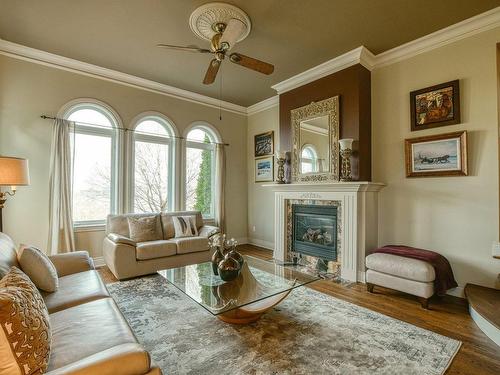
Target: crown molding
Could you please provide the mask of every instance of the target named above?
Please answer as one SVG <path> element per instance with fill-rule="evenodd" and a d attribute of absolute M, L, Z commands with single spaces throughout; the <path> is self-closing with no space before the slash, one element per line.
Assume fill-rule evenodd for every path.
<path fill-rule="evenodd" d="M 370 70 L 373 69 L 373 65 L 374 55 L 367 49 L 363 45 L 357 48 L 332 59 L 296 75 L 272 86 L 279 94 L 282 94 L 293 89 L 314 81 L 336 72 L 357 64 L 361 64 Z"/>
<path fill-rule="evenodd" d="M 500 26 L 500 6 L 457 23 L 422 37 L 399 46 L 384 52 L 375 56 L 375 63 L 374 68 L 378 68 L 398 62 L 446 45 Z"/>
<path fill-rule="evenodd" d="M 0 54 L 19 59 L 92 77 L 97 78 L 167 96 L 214 108 L 221 108 L 226 111 L 242 115 L 246 115 L 248 111 L 246 107 L 235 104 L 189 91 L 121 72 L 76 60 L 18 44 L 0 39 Z"/>
<path fill-rule="evenodd" d="M 275 95 L 275 96 L 269 98 L 250 106 L 247 109 L 247 115 L 253 115 L 279 105 L 279 95 Z"/>

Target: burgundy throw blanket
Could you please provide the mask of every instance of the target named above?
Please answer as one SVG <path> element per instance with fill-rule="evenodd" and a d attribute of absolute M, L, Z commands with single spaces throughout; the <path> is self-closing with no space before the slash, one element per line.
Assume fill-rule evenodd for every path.
<path fill-rule="evenodd" d="M 434 283 L 435 290 L 438 295 L 444 295 L 447 290 L 458 286 L 453 274 L 451 266 L 445 257 L 437 253 L 432 251 L 399 245 L 387 245 L 373 251 L 373 253 L 384 253 L 421 260 L 429 263 L 434 267 L 436 276 Z"/>

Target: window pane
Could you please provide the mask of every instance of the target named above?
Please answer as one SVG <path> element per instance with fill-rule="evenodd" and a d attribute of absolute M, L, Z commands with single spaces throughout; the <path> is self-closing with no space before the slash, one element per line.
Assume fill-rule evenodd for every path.
<path fill-rule="evenodd" d="M 211 140 L 209 136 L 206 132 L 201 129 L 193 129 L 188 133 L 187 138 L 189 140 L 199 142 L 210 143 Z"/>
<path fill-rule="evenodd" d="M 168 136 L 168 132 L 167 131 L 163 125 L 157 121 L 151 120 L 143 120 L 135 129 L 135 131 L 139 133 L 149 134 L 153 135 Z"/>
<path fill-rule="evenodd" d="M 112 127 L 111 120 L 102 113 L 93 109 L 88 108 L 84 109 L 79 109 L 71 113 L 71 114 L 68 118 L 68 120 L 82 123 L 88 125 L 97 125 L 100 127 Z"/>
<path fill-rule="evenodd" d="M 76 133 L 72 139 L 72 148 L 74 149 L 73 180 L 73 221 L 104 220 L 111 211 L 111 137 L 80 134 Z"/>
<path fill-rule="evenodd" d="M 213 150 L 206 150 L 188 147 L 186 150 L 186 210 L 200 210 L 204 217 L 213 217 L 213 186 L 214 154 Z"/>
<path fill-rule="evenodd" d="M 134 192 L 134 212 L 157 212 L 165 210 L 169 208 L 168 186 L 169 176 L 169 154 L 168 145 L 136 141 L 135 144 L 135 169 Z"/>

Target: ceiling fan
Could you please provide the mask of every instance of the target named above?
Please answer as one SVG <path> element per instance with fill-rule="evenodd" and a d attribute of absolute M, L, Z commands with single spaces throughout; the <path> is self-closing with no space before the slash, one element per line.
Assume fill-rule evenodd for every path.
<path fill-rule="evenodd" d="M 210 48 L 200 48 L 196 46 L 181 46 L 166 44 L 158 44 L 159 47 L 182 51 L 198 53 L 213 54 L 214 58 L 210 62 L 204 78 L 203 83 L 208 85 L 214 82 L 222 62 L 227 57 L 231 62 L 249 69 L 268 75 L 273 73 L 274 69 L 273 65 L 237 52 L 229 53 L 236 43 L 242 40 L 249 34 L 251 25 L 248 16 L 240 9 L 232 5 L 223 3 L 209 3 L 198 8 L 191 14 L 190 21 L 190 25 L 192 30 L 197 36 L 210 41 Z"/>

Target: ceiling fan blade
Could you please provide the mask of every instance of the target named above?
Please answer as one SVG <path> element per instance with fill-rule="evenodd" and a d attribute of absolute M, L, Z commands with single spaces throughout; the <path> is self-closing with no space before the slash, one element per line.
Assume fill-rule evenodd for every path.
<path fill-rule="evenodd" d="M 182 51 L 192 52 L 207 53 L 213 53 L 210 50 L 197 47 L 198 46 L 182 46 L 163 44 L 157 44 L 157 47 L 165 48 L 170 49 Z"/>
<path fill-rule="evenodd" d="M 242 21 L 238 19 L 233 18 L 229 20 L 220 40 L 220 44 L 226 51 L 231 49 L 236 43 L 247 27 Z"/>
<path fill-rule="evenodd" d="M 210 63 L 205 75 L 203 82 L 205 85 L 211 84 L 214 82 L 220 66 L 221 63 L 222 62 L 216 59 L 213 59 Z"/>
<path fill-rule="evenodd" d="M 271 64 L 249 57 L 239 53 L 232 53 L 230 56 L 230 61 L 234 63 L 261 73 L 268 75 L 272 74 L 274 70 L 274 66 Z"/>

